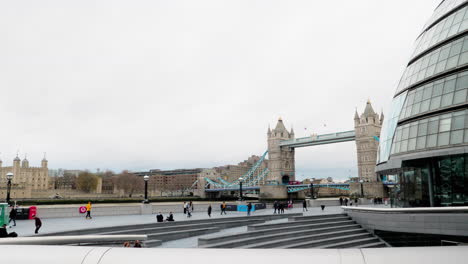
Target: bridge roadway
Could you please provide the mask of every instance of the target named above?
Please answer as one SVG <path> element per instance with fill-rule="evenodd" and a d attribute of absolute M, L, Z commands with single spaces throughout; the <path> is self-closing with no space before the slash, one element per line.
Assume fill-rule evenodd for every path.
<path fill-rule="evenodd" d="M 349 190 L 349 184 L 347 183 L 333 183 L 329 184 L 314 184 L 313 187 L 332 188 L 344 190 Z M 300 184 L 296 185 L 287 185 L 288 189 L 288 192 L 296 192 L 304 190 L 311 188 L 310 184 Z M 205 189 L 205 192 L 211 192 L 232 191 L 239 191 L 240 187 L 241 186 L 235 186 L 223 188 L 219 188 Z M 246 186 L 241 188 L 243 191 L 250 190 L 260 190 L 260 186 Z M 386 186 L 391 186 L 396 185 L 396 183 L 390 182 L 384 182 L 382 183 Z"/>
<path fill-rule="evenodd" d="M 355 141 L 356 135 L 354 130 L 350 131 L 347 131 L 328 134 L 320 135 L 313 135 L 309 137 L 298 138 L 294 139 L 281 141 L 279 145 L 283 147 L 289 147 L 294 148 L 321 145 L 336 143 L 346 142 L 351 141 Z"/>

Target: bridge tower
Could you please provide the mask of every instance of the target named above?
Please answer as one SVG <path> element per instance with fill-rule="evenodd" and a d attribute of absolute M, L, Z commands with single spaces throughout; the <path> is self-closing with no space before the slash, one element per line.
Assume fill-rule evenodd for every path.
<path fill-rule="evenodd" d="M 379 138 L 384 117 L 383 113 L 379 116 L 373 109 L 370 100 L 368 100 L 364 112 L 359 116 L 356 109 L 354 120 L 355 125 L 356 141 L 358 165 L 358 170 L 359 180 L 366 182 L 377 182 L 377 177 L 375 171 L 377 157 L 377 153 L 379 144 L 378 139 Z"/>
<path fill-rule="evenodd" d="M 292 128 L 290 132 L 286 129 L 281 118 L 279 118 L 275 128 L 272 131 L 269 127 L 267 132 L 268 138 L 268 152 L 269 158 L 268 165 L 269 173 L 267 177 L 266 181 L 275 181 L 281 184 L 288 184 L 289 181 L 295 181 L 295 152 L 294 148 L 284 147 L 280 147 L 279 143 L 284 140 L 294 139 L 294 132 Z"/>

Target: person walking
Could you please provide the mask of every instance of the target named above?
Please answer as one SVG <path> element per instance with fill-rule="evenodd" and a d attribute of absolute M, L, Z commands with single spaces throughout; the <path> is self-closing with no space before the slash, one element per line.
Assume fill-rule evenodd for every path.
<path fill-rule="evenodd" d="M 10 224 L 12 220 L 14 222 L 14 226 L 16 226 L 17 209 L 17 208 L 13 206 L 12 206 L 9 216 L 9 224 Z"/>
<path fill-rule="evenodd" d="M 220 206 L 221 210 L 221 216 L 224 212 L 225 216 L 227 214 L 226 211 L 226 204 L 223 200 L 223 202 Z"/>
<path fill-rule="evenodd" d="M 273 208 L 274 206 L 274 214 L 278 213 L 277 212 L 277 210 L 279 215 L 279 207 L 278 209 L 279 206 L 277 201 L 274 201 Z"/>
<path fill-rule="evenodd" d="M 356 196 L 355 201 L 355 205 L 357 208 L 358 204 L 358 198 Z"/>
<path fill-rule="evenodd" d="M 341 197 L 339 198 L 340 206 L 343 206 L 343 197 Z"/>
<path fill-rule="evenodd" d="M 252 209 L 252 205 L 250 201 L 247 206 L 247 216 L 251 216 L 250 215 Z"/>
<path fill-rule="evenodd" d="M 91 215 L 91 211 L 92 207 L 90 200 L 86 206 L 86 211 L 87 211 L 86 215 L 86 219 L 92 219 Z"/>
<path fill-rule="evenodd" d="M 345 196 L 344 201 L 344 205 L 347 206 L 348 206 L 348 200 Z"/>
<path fill-rule="evenodd" d="M 279 215 L 280 214 L 284 214 L 284 204 L 280 202 L 279 201 L 278 210 Z"/>
<path fill-rule="evenodd" d="M 194 206 L 191 200 L 189 203 L 191 211 L 192 213 L 194 210 Z"/>
<path fill-rule="evenodd" d="M 211 218 L 211 214 L 212 210 L 211 204 L 209 204 L 207 211 L 209 217 Z"/>
<path fill-rule="evenodd" d="M 32 215 L 32 216 L 35 221 L 35 234 L 38 234 L 38 232 L 42 225 L 42 223 L 40 219 L 40 218 L 35 215 Z"/>
<path fill-rule="evenodd" d="M 303 205 L 303 212 L 306 211 L 308 211 L 307 206 L 307 202 L 304 198 Z"/>
<path fill-rule="evenodd" d="M 186 212 L 187 212 L 187 216 L 189 219 L 192 215 L 191 212 L 191 208 L 189 203 L 187 203 Z"/>
<path fill-rule="evenodd" d="M 187 202 L 184 202 L 183 205 L 183 210 L 184 214 L 186 214 Z"/>

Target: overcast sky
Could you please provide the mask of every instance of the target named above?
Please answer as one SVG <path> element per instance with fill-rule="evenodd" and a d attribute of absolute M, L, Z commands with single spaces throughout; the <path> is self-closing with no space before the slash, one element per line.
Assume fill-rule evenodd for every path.
<path fill-rule="evenodd" d="M 71 1 L 67 0 L 45 1 L 20 1 L 0 0 L 0 72 L 1 112 L 0 150 L 4 165 L 10 165 L 18 150 L 22 159 L 26 152 L 32 166 L 38 166 L 45 151 L 51 168 L 133 170 L 210 167 L 241 162 L 252 154 L 261 155 L 267 148 L 266 132 L 269 124 L 273 127 L 280 115 L 289 129 L 293 125 L 297 137 L 355 129 L 353 119 L 355 108 L 361 113 L 369 97 L 376 111 L 387 111 L 392 97 L 418 34 L 440 0 L 397 0 L 387 1 L 365 0 L 347 1 L 203 0 L 171 1 L 139 0 Z M 300 177 L 325 177 L 346 178 L 357 174 L 355 142 L 296 149 L 296 174 Z"/>

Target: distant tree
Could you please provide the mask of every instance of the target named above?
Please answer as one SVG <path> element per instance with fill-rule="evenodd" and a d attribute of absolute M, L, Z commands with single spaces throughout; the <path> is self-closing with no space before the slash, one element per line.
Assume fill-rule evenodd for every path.
<path fill-rule="evenodd" d="M 118 189 L 119 189 L 123 190 L 125 194 L 130 196 L 131 197 L 134 193 L 143 191 L 144 189 L 144 182 L 143 178 L 135 175 L 126 170 L 125 170 L 118 174 L 115 178 L 115 183 Z"/>
<path fill-rule="evenodd" d="M 98 183 L 98 176 L 88 171 L 84 171 L 79 174 L 76 180 L 77 189 L 87 192 L 95 191 L 97 187 Z"/>

